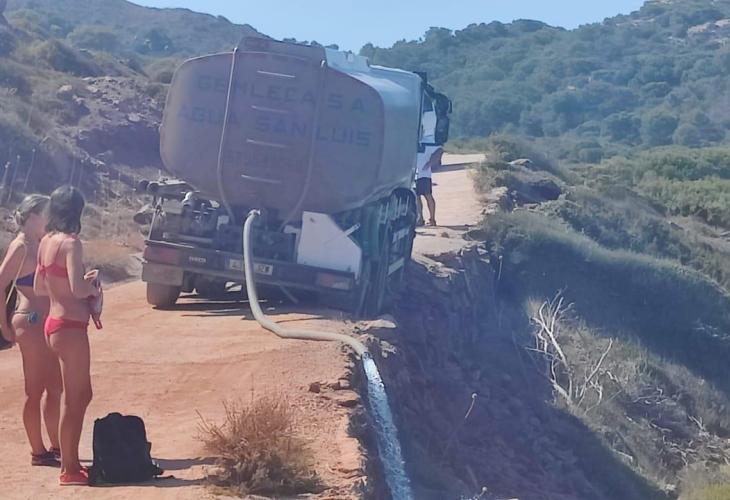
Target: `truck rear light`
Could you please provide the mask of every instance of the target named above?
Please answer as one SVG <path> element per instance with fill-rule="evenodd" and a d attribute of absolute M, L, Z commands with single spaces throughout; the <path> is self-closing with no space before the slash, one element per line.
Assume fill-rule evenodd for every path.
<path fill-rule="evenodd" d="M 350 277 L 336 274 L 326 273 L 318 273 L 316 277 L 316 282 L 317 286 L 339 290 L 348 291 L 353 288 L 353 279 Z"/>
<path fill-rule="evenodd" d="M 143 257 L 146 261 L 171 265 L 175 265 L 179 264 L 180 258 L 180 252 L 175 249 L 153 246 L 147 246 L 144 251 Z"/>

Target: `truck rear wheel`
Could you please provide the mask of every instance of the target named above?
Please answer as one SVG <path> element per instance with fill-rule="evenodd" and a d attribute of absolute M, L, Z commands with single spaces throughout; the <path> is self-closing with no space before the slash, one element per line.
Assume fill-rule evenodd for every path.
<path fill-rule="evenodd" d="M 153 283 L 147 283 L 147 287 L 146 291 L 147 301 L 152 306 L 160 308 L 165 308 L 173 306 L 177 301 L 181 292 L 181 288 L 178 287 Z"/>
<path fill-rule="evenodd" d="M 395 272 L 390 278 L 390 284 L 393 291 L 398 294 L 402 291 L 405 279 L 406 271 L 411 262 L 416 232 L 417 209 L 413 197 L 409 195 L 409 202 L 408 213 L 403 224 L 408 230 L 408 235 L 399 242 L 396 258 L 403 258 L 403 266 Z"/>
<path fill-rule="evenodd" d="M 392 235 L 390 231 L 387 231 L 383 239 L 379 260 L 372 270 L 365 303 L 364 313 L 368 316 L 374 317 L 382 314 L 385 305 L 388 297 L 390 275 L 389 277 L 389 271 L 391 255 Z"/>

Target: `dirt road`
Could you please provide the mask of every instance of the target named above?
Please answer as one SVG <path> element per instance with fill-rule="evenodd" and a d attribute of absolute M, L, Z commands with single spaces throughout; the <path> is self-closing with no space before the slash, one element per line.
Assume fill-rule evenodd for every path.
<path fill-rule="evenodd" d="M 104 332 L 91 331 L 94 399 L 88 412 L 82 442 L 82 457 L 91 459 L 91 433 L 94 419 L 113 411 L 139 415 L 145 420 L 155 457 L 174 478 L 139 486 L 107 488 L 58 488 L 58 470 L 29 467 L 30 456 L 21 421 L 23 386 L 20 359 L 17 349 L 0 353 L 0 469 L 4 472 L 0 487 L 1 499 L 91 498 L 98 499 L 193 499 L 213 497 L 203 485 L 205 456 L 197 437 L 200 416 L 217 423 L 222 418 L 223 400 L 248 399 L 255 395 L 274 394 L 287 398 L 296 412 L 296 429 L 312 444 L 318 472 L 329 489 L 322 498 L 350 498 L 353 485 L 364 479 L 363 456 L 357 440 L 347 435 L 355 393 L 327 389 L 317 395 L 309 391 L 311 382 L 333 383 L 347 374 L 349 359 L 341 347 L 333 344 L 283 341 L 266 332 L 252 320 L 246 305 L 233 302 L 202 303 L 193 297 L 184 298 L 174 311 L 154 311 L 144 303 L 144 286 L 139 282 L 116 287 L 107 293 Z M 459 232 L 478 221 L 480 211 L 468 172 L 460 165 L 452 165 L 435 174 L 435 193 L 439 206 L 439 223 L 448 227 L 420 229 L 416 251 L 422 254 L 440 253 L 460 244 Z M 278 320 L 302 326 L 352 332 L 352 326 L 341 313 L 325 310 L 297 314 L 292 307 L 271 311 Z"/>
<path fill-rule="evenodd" d="M 417 230 L 418 235 L 414 245 L 414 251 L 416 255 L 436 255 L 458 250 L 465 244 L 461 235 L 479 222 L 482 216 L 482 206 L 476 195 L 468 166 L 483 159 L 485 155 L 444 155 L 443 165 L 438 171 L 434 172 L 433 185 L 434 196 L 436 200 L 436 211 L 437 227 L 422 227 Z M 427 209 L 424 205 L 425 220 L 428 220 Z"/>

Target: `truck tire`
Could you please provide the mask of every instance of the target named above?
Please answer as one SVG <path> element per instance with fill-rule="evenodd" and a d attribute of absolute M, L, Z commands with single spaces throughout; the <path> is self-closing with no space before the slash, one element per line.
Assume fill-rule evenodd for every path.
<path fill-rule="evenodd" d="M 147 283 L 146 294 L 148 303 L 153 306 L 159 308 L 167 308 L 173 306 L 177 301 L 181 292 L 181 288 L 178 287 L 153 283 Z"/>
<path fill-rule="evenodd" d="M 387 301 L 389 289 L 389 282 L 390 278 L 388 274 L 390 263 L 391 253 L 392 233 L 388 230 L 383 239 L 384 243 L 380 251 L 380 255 L 377 264 L 373 266 L 368 286 L 366 301 L 364 310 L 364 314 L 370 317 L 375 317 L 383 313 L 384 307 Z"/>
<path fill-rule="evenodd" d="M 403 266 L 390 277 L 390 285 L 393 292 L 399 294 L 402 290 L 404 285 L 405 277 L 408 268 L 411 263 L 414 244 L 416 233 L 417 210 L 414 198 L 409 195 L 409 204 L 408 213 L 405 218 L 401 223 L 403 228 L 403 226 L 408 228 L 408 236 L 399 243 L 397 250 L 397 258 L 403 258 Z"/>

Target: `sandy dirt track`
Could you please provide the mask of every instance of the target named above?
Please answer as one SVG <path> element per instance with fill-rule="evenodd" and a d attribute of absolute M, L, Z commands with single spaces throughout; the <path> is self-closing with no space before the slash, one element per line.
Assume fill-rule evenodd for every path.
<path fill-rule="evenodd" d="M 311 382 L 333 383 L 346 375 L 350 361 L 344 350 L 336 344 L 281 340 L 262 330 L 252 319 L 245 302 L 202 303 L 193 297 L 183 298 L 175 311 L 153 311 L 144 300 L 144 284 L 137 282 L 116 287 L 106 294 L 105 331 L 91 333 L 94 399 L 88 412 L 82 442 L 82 456 L 91 460 L 91 438 L 94 419 L 113 411 L 141 416 L 146 423 L 155 458 L 175 477 L 145 485 L 108 488 L 59 488 L 57 469 L 31 468 L 29 451 L 21 421 L 23 386 L 19 352 L 15 349 L 0 353 L 0 462 L 4 477 L 0 484 L 0 499 L 92 498 L 97 499 L 184 499 L 213 498 L 203 483 L 206 460 L 197 437 L 200 414 L 211 421 L 221 421 L 223 400 L 250 399 L 252 395 L 279 394 L 288 399 L 296 411 L 296 429 L 312 443 L 318 472 L 329 489 L 321 498 L 350 498 L 353 485 L 364 479 L 363 456 L 358 442 L 347 434 L 352 410 L 341 405 L 356 397 L 353 392 L 326 390 L 318 395 L 309 391 Z M 449 251 L 464 243 L 459 234 L 478 221 L 480 212 L 468 171 L 461 167 L 458 159 L 435 175 L 435 194 L 439 207 L 438 223 L 448 227 L 420 229 L 415 251 L 424 255 Z M 275 319 L 293 325 L 352 332 L 352 326 L 340 312 L 324 310 L 295 313 L 296 305 L 275 310 Z"/>

